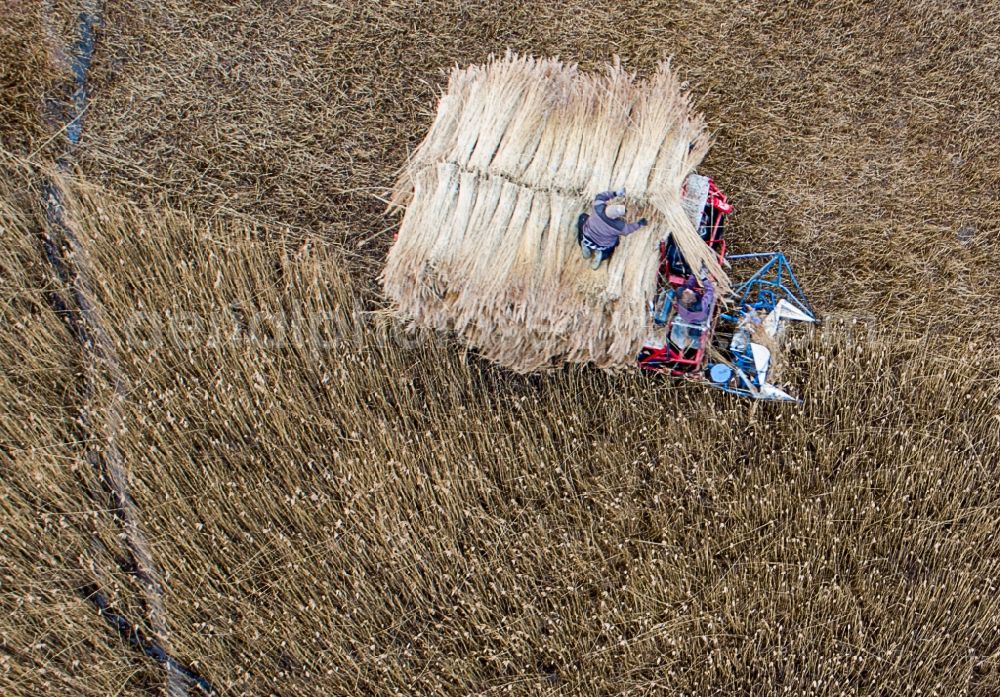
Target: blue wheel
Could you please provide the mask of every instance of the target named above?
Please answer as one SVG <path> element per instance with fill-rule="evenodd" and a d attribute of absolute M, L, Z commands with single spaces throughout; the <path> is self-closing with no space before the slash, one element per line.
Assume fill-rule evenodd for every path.
<path fill-rule="evenodd" d="M 718 363 L 712 365 L 709 369 L 709 378 L 714 384 L 724 385 L 728 383 L 732 377 L 733 373 L 732 369 L 724 364 Z"/>

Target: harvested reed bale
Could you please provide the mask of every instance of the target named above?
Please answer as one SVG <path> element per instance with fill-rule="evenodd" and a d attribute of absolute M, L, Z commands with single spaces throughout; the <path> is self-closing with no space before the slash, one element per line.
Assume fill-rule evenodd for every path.
<path fill-rule="evenodd" d="M 454 331 L 492 360 L 518 371 L 535 371 L 563 362 L 591 362 L 608 369 L 630 365 L 648 332 L 647 304 L 656 287 L 659 243 L 672 235 L 692 269 L 707 269 L 724 295 L 731 290 L 727 277 L 681 207 L 681 185 L 708 151 L 704 124 L 667 62 L 649 80 L 640 80 L 616 62 L 597 74 L 581 74 L 576 66 L 510 54 L 483 65 L 454 70 L 431 129 L 400 176 L 389 205 L 391 210 L 406 208 L 397 240 L 390 252 L 382 275 L 384 290 L 400 314 L 418 326 Z M 595 273 L 581 257 L 577 239 L 577 221 L 599 191 L 625 185 L 631 219 L 645 216 L 651 224 L 623 240 L 608 264 Z"/>

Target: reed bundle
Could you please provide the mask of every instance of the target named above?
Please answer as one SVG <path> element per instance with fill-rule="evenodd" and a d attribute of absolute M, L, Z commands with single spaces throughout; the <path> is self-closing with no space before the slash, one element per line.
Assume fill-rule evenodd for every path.
<path fill-rule="evenodd" d="M 456 332 L 487 357 L 516 371 L 531 372 L 563 362 L 589 362 L 608 369 L 630 364 L 648 332 L 647 301 L 655 290 L 659 242 L 672 235 L 692 268 L 706 267 L 724 293 L 730 290 L 727 278 L 681 208 L 680 187 L 708 151 L 704 122 L 666 61 L 649 80 L 639 80 L 617 61 L 598 74 L 584 74 L 575 65 L 509 54 L 484 65 L 454 70 L 431 129 L 401 173 L 389 204 L 392 211 L 405 210 L 397 241 L 389 253 L 383 276 L 384 291 L 401 315 L 420 326 Z M 581 257 L 576 239 L 576 221 L 599 191 L 626 186 L 631 219 L 646 216 L 651 225 L 623 240 L 608 265 L 595 273 Z"/>

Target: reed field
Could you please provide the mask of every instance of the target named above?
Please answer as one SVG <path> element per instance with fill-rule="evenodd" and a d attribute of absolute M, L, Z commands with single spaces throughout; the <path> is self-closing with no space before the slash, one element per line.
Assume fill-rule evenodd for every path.
<path fill-rule="evenodd" d="M 987 3 L 833 1 L 804 3 L 488 2 L 102 2 L 81 139 L 72 145 L 53 117 L 70 98 L 64 86 L 79 7 L 68 0 L 1 0 L 0 33 L 0 695 L 470 695 L 1000 695 L 1000 417 L 999 280 L 1000 7 Z M 488 361 L 459 334 L 410 327 L 394 318 L 380 284 L 401 219 L 386 208 L 402 202 L 452 74 L 512 49 L 598 74 L 618 56 L 631 81 L 656 80 L 665 59 L 707 126 L 703 173 L 712 174 L 737 208 L 728 233 L 734 252 L 781 249 L 789 256 L 823 323 L 792 335 L 781 376 L 803 399 L 800 405 L 757 404 L 629 370 L 605 371 L 585 362 L 522 375 Z M 477 156 L 473 147 L 463 170 L 488 181 L 491 167 L 524 165 Z"/>

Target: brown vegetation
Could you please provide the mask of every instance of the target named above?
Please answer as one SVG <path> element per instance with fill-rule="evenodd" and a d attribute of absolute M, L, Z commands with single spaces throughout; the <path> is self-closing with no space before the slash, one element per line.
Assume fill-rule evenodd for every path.
<path fill-rule="evenodd" d="M 4 358 L 0 379 L 0 478 L 2 485 L 0 507 L 0 611 L 6 619 L 0 637 L 0 692 L 7 694 L 112 694 L 148 680 L 157 670 L 108 640 L 108 630 L 78 593 L 85 584 L 97 581 L 129 613 L 137 610 L 132 591 L 134 584 L 118 567 L 120 529 L 109 511 L 108 497 L 92 474 L 93 438 L 82 425 L 83 382 L 80 375 L 86 370 L 78 347 L 48 302 L 52 294 L 66 291 L 53 280 L 35 233 L 39 224 L 39 195 L 31 172 L 4 164 L 0 178 L 0 285 L 4 302 L 0 316 L 0 349 Z"/>
<path fill-rule="evenodd" d="M 65 180 L 69 216 L 82 244 L 72 261 L 88 267 L 94 304 L 115 348 L 127 392 L 118 439 L 138 517 L 162 576 L 171 655 L 232 694 L 670 694 L 995 694 L 1000 691 L 996 459 L 1000 444 L 997 326 L 997 123 L 1000 14 L 954 3 L 679 6 L 442 2 L 297 5 L 111 2 L 99 41 L 77 181 Z M 407 334 L 375 313 L 371 285 L 391 238 L 381 200 L 428 125 L 449 65 L 477 62 L 506 47 L 598 65 L 619 51 L 628 64 L 648 72 L 667 53 L 691 80 L 717 141 L 707 163 L 739 208 L 731 233 L 741 250 L 782 246 L 790 255 L 827 324 L 794 345 L 782 375 L 806 397 L 802 407 L 756 406 L 692 387 L 581 368 L 522 378 L 485 364 L 444 337 Z M 162 693 L 163 669 L 123 643 L 80 591 L 96 584 L 125 617 L 148 627 L 144 590 L 128 568 L 122 530 L 93 459 L 109 432 L 101 405 L 115 398 L 106 365 L 95 364 L 52 309 L 52 293 L 68 291 L 44 263 L 40 170 L 5 158 L 0 179 L 0 350 L 0 693 L 10 694 Z M 16 92 L 4 85 L 1 128 L 5 146 L 30 155 L 52 134 L 33 122 L 42 76 L 18 68 Z M 3 53 L 38 47 L 31 22 L 4 36 Z M 611 23 L 612 46 L 594 39 Z"/>

